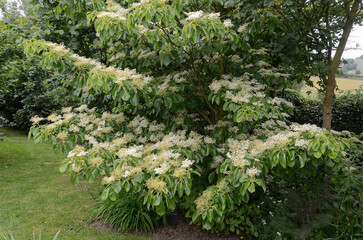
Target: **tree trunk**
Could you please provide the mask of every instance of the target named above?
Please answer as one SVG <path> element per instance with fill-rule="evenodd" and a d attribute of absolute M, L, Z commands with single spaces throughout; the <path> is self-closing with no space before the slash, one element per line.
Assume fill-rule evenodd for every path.
<path fill-rule="evenodd" d="M 328 73 L 328 77 L 326 85 L 326 89 L 325 93 L 323 111 L 323 126 L 321 127 L 331 130 L 332 114 L 332 108 L 334 97 L 334 92 L 336 85 L 336 81 L 335 76 L 340 63 L 341 57 L 343 53 L 354 22 L 356 16 L 359 9 L 359 5 L 362 4 L 362 0 L 355 0 L 353 4 L 351 10 L 348 4 L 346 7 L 347 18 L 343 29 L 343 33 L 341 38 L 337 49 L 333 59 L 330 66 Z"/>

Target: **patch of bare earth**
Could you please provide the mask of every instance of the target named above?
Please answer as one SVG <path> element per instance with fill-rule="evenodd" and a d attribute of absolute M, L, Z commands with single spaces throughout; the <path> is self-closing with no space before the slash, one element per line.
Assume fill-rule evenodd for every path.
<path fill-rule="evenodd" d="M 215 233 L 211 233 L 205 230 L 202 230 L 195 225 L 191 225 L 183 220 L 179 220 L 176 226 L 167 225 L 156 228 L 154 232 L 150 233 L 144 232 L 129 232 L 138 236 L 147 237 L 151 237 L 156 239 L 175 240 L 228 240 L 247 239 L 244 237 L 234 235 L 228 236 L 220 235 Z M 113 232 L 117 232 L 117 229 L 109 226 L 102 221 L 98 221 L 91 223 L 91 227 L 92 226 L 98 229 L 111 231 Z"/>

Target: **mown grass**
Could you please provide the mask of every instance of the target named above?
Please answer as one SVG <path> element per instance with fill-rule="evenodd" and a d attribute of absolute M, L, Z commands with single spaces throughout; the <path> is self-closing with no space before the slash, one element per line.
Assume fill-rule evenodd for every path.
<path fill-rule="evenodd" d="M 15 235 L 16 239 L 30 239 L 32 235 L 33 231 L 37 233 L 42 232 L 43 239 L 51 239 L 59 229 L 61 231 L 58 239 L 82 240 L 85 239 L 89 240 L 94 239 L 104 240 L 113 239 L 125 239 L 129 240 L 146 239 L 130 235 L 110 232 L 93 228 L 89 223 L 91 213 L 94 199 L 97 195 L 97 186 L 81 182 L 76 188 L 71 184 L 67 175 L 59 173 L 59 164 L 65 156 L 61 154 L 54 154 L 50 145 L 46 143 L 40 144 L 35 144 L 30 140 L 27 139 L 26 133 L 7 129 L 0 129 L 0 132 L 5 133 L 4 141 L 0 141 L 0 239 L 3 233 L 11 232 Z"/>

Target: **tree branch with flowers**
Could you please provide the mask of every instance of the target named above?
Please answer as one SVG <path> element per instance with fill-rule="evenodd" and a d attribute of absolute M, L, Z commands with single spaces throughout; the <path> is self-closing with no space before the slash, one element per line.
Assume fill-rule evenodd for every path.
<path fill-rule="evenodd" d="M 121 4 L 108 0 L 105 9 L 88 13 L 88 22 L 93 23 L 99 35 L 99 45 L 107 46 L 108 60 L 107 65 L 76 54 L 63 46 L 42 40 L 30 40 L 24 43 L 25 54 L 43 56 L 42 65 L 47 68 L 54 68 L 73 75 L 73 85 L 90 95 L 97 93 L 108 97 L 113 103 L 112 112 L 104 112 L 86 105 L 73 108 L 67 108 L 46 118 L 34 118 L 30 134 L 36 142 L 50 140 L 55 151 L 69 152 L 60 168 L 61 172 L 69 172 L 72 183 L 76 185 L 82 178 L 92 182 L 101 177 L 103 189 L 101 198 L 115 200 L 122 190 L 140 195 L 148 208 L 162 216 L 186 200 L 195 202 L 184 211 L 204 228 L 222 230 L 225 225 L 225 214 L 244 203 L 260 188 L 264 191 L 269 187 L 266 179 L 277 169 L 326 168 L 330 171 L 340 171 L 344 161 L 344 150 L 350 146 L 350 142 L 339 135 L 312 125 L 298 125 L 287 120 L 292 111 L 293 105 L 287 101 L 272 94 L 269 88 L 273 85 L 277 90 L 286 86 L 290 76 L 290 69 L 273 67 L 267 48 L 253 49 L 249 39 L 261 31 L 259 21 L 251 21 L 240 12 L 240 1 L 203 1 L 203 9 L 199 5 L 199 1 L 163 0 L 122 1 Z M 161 71 L 148 71 L 157 68 Z"/>

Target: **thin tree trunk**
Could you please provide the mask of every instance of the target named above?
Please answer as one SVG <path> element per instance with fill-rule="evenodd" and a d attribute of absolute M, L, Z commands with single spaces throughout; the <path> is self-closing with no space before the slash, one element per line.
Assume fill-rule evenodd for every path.
<path fill-rule="evenodd" d="M 355 0 L 350 10 L 349 5 L 347 5 L 347 18 L 343 29 L 343 33 L 341 38 L 337 49 L 333 59 L 330 66 L 328 73 L 328 77 L 326 85 L 326 89 L 325 93 L 323 111 L 323 124 L 322 128 L 331 129 L 332 115 L 332 108 L 334 97 L 334 92 L 336 85 L 336 81 L 335 76 L 340 63 L 341 58 L 343 53 L 354 22 L 356 16 L 359 8 L 359 5 L 362 4 L 362 0 Z"/>

